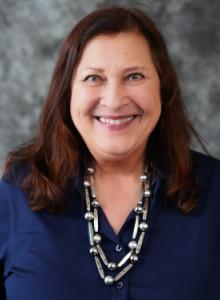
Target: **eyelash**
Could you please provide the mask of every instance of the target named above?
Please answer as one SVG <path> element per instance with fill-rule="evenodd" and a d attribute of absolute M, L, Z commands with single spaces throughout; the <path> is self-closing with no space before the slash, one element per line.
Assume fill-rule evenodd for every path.
<path fill-rule="evenodd" d="M 83 80 L 85 81 L 89 81 L 87 80 L 92 81 L 96 81 L 97 79 L 101 79 L 101 77 L 95 74 L 93 74 L 86 76 L 87 77 Z M 92 80 L 95 78 L 96 78 L 96 80 Z"/>
<path fill-rule="evenodd" d="M 144 78 L 143 74 L 142 74 L 138 72 L 134 72 L 136 73 L 132 73 L 127 76 L 128 79 L 132 79 L 132 76 L 138 77 L 137 76 L 139 77 L 134 79 L 133 77 L 133 80 L 136 80 Z"/>
<path fill-rule="evenodd" d="M 136 80 L 143 79 L 144 77 L 144 75 L 138 72 L 134 72 L 136 73 L 132 73 L 126 76 L 125 79 L 132 80 L 132 75 L 133 77 L 134 82 Z M 93 74 L 86 76 L 84 80 L 85 81 L 90 81 L 94 82 L 98 80 L 102 80 L 102 79 L 99 75 Z M 138 75 L 138 79 L 137 77 Z"/>

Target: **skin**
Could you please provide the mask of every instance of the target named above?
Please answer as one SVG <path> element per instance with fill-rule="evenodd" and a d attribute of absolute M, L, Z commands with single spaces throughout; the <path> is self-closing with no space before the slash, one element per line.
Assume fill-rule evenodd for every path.
<path fill-rule="evenodd" d="M 118 232 L 129 212 L 136 204 L 139 199 L 140 185 L 138 178 L 143 173 L 143 158 L 149 136 L 157 124 L 161 113 L 160 80 L 146 39 L 141 35 L 135 32 L 125 32 L 113 35 L 99 35 L 87 43 L 78 66 L 73 75 L 71 103 L 70 108 L 72 120 L 94 158 L 96 163 L 95 182 L 96 193 L 104 211 L 115 232 Z"/>

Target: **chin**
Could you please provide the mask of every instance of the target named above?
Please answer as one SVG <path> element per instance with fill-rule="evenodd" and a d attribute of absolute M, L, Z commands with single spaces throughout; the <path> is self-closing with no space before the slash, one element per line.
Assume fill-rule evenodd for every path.
<path fill-rule="evenodd" d="M 116 149 L 112 150 L 108 150 L 108 151 L 106 150 L 102 152 L 106 154 L 106 158 L 107 157 L 112 160 L 119 160 L 127 158 L 131 152 L 131 151 L 123 149 L 124 150 L 119 149 Z"/>

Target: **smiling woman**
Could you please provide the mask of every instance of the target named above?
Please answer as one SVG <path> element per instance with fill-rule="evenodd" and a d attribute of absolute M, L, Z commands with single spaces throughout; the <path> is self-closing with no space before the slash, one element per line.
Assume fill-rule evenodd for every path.
<path fill-rule="evenodd" d="M 121 163 L 128 160 L 135 165 L 142 160 L 149 136 L 155 127 L 159 119 L 161 110 L 160 87 L 160 80 L 155 66 L 153 62 L 148 44 L 144 36 L 135 32 L 124 32 L 112 35 L 107 35 L 103 34 L 92 39 L 86 46 L 73 78 L 71 104 L 71 114 L 73 122 L 93 156 L 100 165 L 105 161 L 111 159 L 116 161 L 121 160 Z"/>
<path fill-rule="evenodd" d="M 38 135 L 29 143 L 9 153 L 0 187 L 0 275 L 3 294 L 1 299 L 14 300 L 107 299 L 208 300 L 220 300 L 220 273 L 219 200 L 220 164 L 218 160 L 191 150 L 191 137 L 199 138 L 189 121 L 185 111 L 177 78 L 162 36 L 151 19 L 139 9 L 114 6 L 94 11 L 82 19 L 72 30 L 64 42 L 60 52 L 46 101 L 42 111 Z"/>

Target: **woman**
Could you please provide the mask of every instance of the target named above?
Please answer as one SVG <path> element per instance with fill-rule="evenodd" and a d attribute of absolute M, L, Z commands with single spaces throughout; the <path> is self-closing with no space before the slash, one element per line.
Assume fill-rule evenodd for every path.
<path fill-rule="evenodd" d="M 54 73 L 46 102 L 41 116 L 39 133 L 32 142 L 11 152 L 7 159 L 0 189 L 0 258 L 2 266 L 2 282 L 5 299 L 13 300 L 40 299 L 136 299 L 176 300 L 197 299 L 220 299 L 220 257 L 219 222 L 218 213 L 220 206 L 218 199 L 220 171 L 219 161 L 190 150 L 191 136 L 199 138 L 186 116 L 177 79 L 163 39 L 152 20 L 138 9 L 114 6 L 96 11 L 83 18 L 73 29 L 63 44 Z"/>

